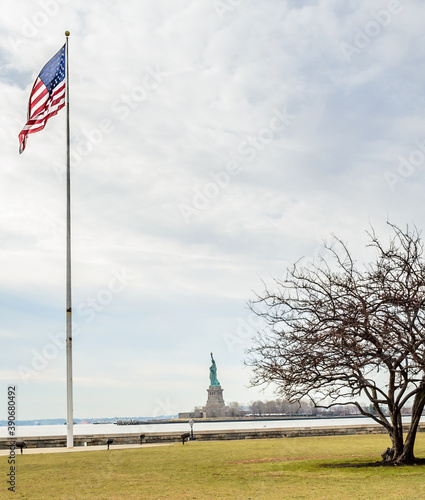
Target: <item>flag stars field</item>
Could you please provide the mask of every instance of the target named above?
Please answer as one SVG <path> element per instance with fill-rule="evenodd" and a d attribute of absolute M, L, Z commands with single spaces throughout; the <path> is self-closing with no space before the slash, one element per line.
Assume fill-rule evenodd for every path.
<path fill-rule="evenodd" d="M 43 82 L 47 89 L 50 95 L 59 83 L 64 80 L 65 76 L 65 52 L 61 49 L 45 66 L 40 73 L 39 77 Z"/>

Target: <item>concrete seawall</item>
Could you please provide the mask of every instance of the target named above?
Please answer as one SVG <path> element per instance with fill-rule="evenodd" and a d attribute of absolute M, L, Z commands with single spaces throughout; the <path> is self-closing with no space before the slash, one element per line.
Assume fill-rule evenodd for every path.
<path fill-rule="evenodd" d="M 387 433 L 381 425 L 362 424 L 364 425 L 319 427 L 310 427 L 267 429 L 237 430 L 207 431 L 194 432 L 195 439 L 199 441 L 226 440 L 255 439 L 291 438 L 300 437 L 336 436 L 349 435 L 382 434 Z M 114 434 L 78 435 L 74 436 L 74 447 L 85 446 L 105 445 L 107 439 L 113 439 L 113 444 L 140 444 L 140 433 L 129 434 L 119 433 Z M 66 436 L 51 436 L 45 437 L 39 436 L 27 437 L 23 436 L 18 439 L 26 442 L 28 448 L 66 447 Z M 181 441 L 181 432 L 154 432 L 145 434 L 143 443 L 161 443 Z M 0 449 L 8 449 L 13 441 L 9 438 L 0 438 Z M 419 426 L 418 432 L 425 432 L 425 423 Z"/>

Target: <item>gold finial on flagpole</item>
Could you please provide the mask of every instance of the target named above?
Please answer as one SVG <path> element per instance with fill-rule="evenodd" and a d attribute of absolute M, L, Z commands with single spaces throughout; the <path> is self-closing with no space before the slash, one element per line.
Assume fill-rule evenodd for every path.
<path fill-rule="evenodd" d="M 70 36 L 70 32 L 69 31 L 65 31 L 65 36 L 68 37 Z"/>

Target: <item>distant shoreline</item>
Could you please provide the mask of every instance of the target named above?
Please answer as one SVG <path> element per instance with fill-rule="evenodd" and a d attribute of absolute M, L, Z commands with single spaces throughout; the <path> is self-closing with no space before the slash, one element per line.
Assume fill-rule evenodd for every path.
<path fill-rule="evenodd" d="M 152 419 L 146 420 L 128 419 L 120 419 L 115 423 L 118 425 L 138 425 L 143 424 L 145 425 L 162 423 L 160 424 L 183 423 L 192 420 L 196 423 L 223 422 L 253 421 L 286 420 L 309 420 L 318 419 L 322 420 L 333 419 L 360 418 L 370 418 L 362 415 L 351 415 L 331 416 L 308 416 L 304 415 L 300 416 L 296 415 L 292 416 L 270 416 L 248 417 L 237 417 L 215 418 L 172 419 Z"/>

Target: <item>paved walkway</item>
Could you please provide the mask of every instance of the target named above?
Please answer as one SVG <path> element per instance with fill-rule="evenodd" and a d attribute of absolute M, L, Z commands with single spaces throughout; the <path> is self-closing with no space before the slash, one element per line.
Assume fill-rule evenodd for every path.
<path fill-rule="evenodd" d="M 95 446 L 80 446 L 72 448 L 61 447 L 43 448 L 29 448 L 23 450 L 23 454 L 31 454 L 54 453 L 77 452 L 81 452 L 107 450 L 107 445 L 97 445 Z M 141 449 L 149 447 L 168 446 L 172 445 L 177 443 L 161 443 L 157 444 L 134 444 L 110 445 L 110 450 L 121 449 L 125 449 L 136 448 Z M 3 449 L 5 450 L 0 450 L 0 456 L 8 456 L 11 451 L 7 449 Z M 20 455 L 20 449 L 16 449 L 15 451 L 17 455 Z"/>

